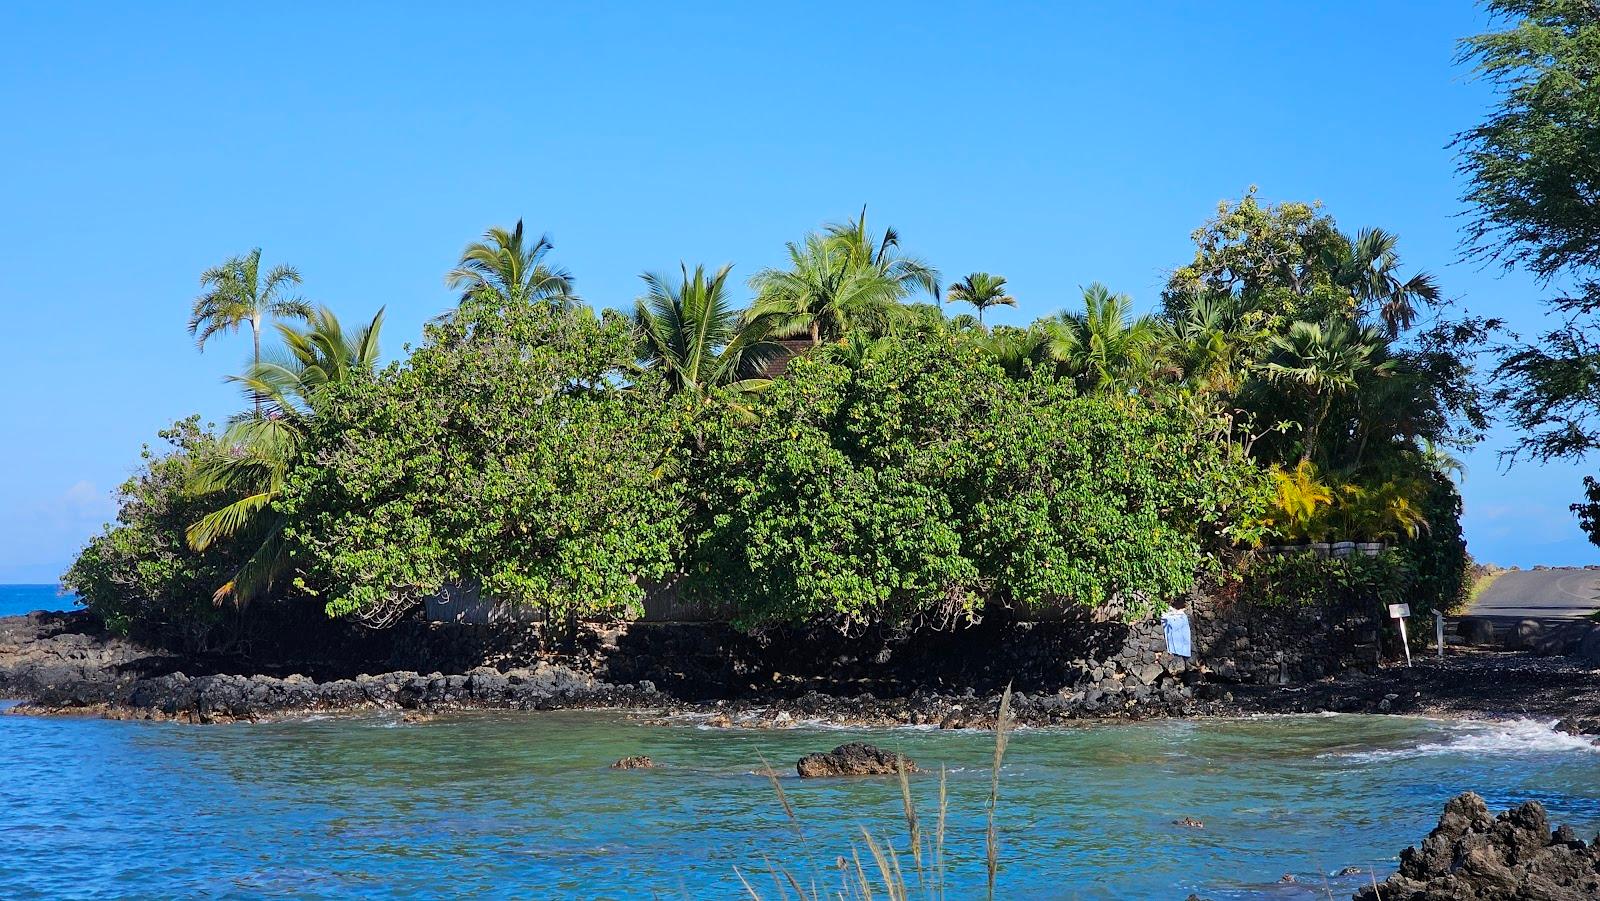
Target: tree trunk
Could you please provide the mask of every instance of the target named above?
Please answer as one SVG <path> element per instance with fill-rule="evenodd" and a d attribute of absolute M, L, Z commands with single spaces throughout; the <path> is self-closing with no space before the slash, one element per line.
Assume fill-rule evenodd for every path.
<path fill-rule="evenodd" d="M 1317 441 L 1321 426 L 1331 407 L 1332 394 L 1325 394 L 1316 414 L 1306 433 L 1306 438 L 1303 449 L 1302 462 L 1311 460 L 1312 453 Z"/>
<path fill-rule="evenodd" d="M 253 365 L 251 374 L 253 378 L 255 368 L 259 367 L 260 353 L 260 314 L 256 313 L 251 318 L 253 341 Z M 260 420 L 261 414 L 261 398 L 258 392 L 252 392 L 255 418 Z"/>
<path fill-rule="evenodd" d="M 821 345 L 820 328 L 820 322 L 814 318 L 811 322 L 809 327 L 812 346 L 817 347 Z"/>

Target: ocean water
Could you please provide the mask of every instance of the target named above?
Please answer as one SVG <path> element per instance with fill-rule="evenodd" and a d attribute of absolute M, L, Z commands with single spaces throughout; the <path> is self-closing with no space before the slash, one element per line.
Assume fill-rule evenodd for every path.
<path fill-rule="evenodd" d="M 765 760 L 787 775 L 799 755 L 859 737 L 902 750 L 933 770 L 949 768 L 948 898 L 980 897 L 990 735 L 916 730 L 712 730 L 685 720 L 662 726 L 617 713 L 470 713 L 410 726 L 389 713 L 209 727 L 0 715 L 0 848 L 0 898 L 746 898 L 736 868 L 767 898 L 781 897 L 768 872 L 769 862 L 825 884 L 864 826 L 881 839 L 905 845 L 901 801 L 894 780 L 781 780 L 802 827 L 790 825 L 767 780 L 752 773 Z M 1002 774 L 1000 898 L 1183 899 L 1191 890 L 1212 899 L 1346 898 L 1363 877 L 1324 877 L 1346 866 L 1372 867 L 1382 879 L 1403 846 L 1421 839 L 1451 795 L 1471 787 L 1497 807 L 1536 798 L 1588 836 L 1600 825 L 1600 750 L 1537 723 L 1473 724 L 1398 717 L 1310 716 L 1027 729 L 1014 733 Z M 913 776 L 912 791 L 926 830 L 934 828 L 938 776 Z M 650 755 L 659 769 L 615 772 L 607 764 L 632 753 Z M 1202 830 L 1172 824 L 1185 815 L 1204 821 Z"/>
<path fill-rule="evenodd" d="M 18 615 L 38 610 L 50 610 L 55 611 L 70 610 L 76 608 L 76 598 L 72 595 L 63 593 L 58 585 L 30 584 L 0 584 L 0 617 Z"/>

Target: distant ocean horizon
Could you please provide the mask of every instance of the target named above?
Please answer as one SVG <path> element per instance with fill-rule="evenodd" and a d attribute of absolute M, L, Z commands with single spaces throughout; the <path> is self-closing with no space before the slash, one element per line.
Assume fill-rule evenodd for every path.
<path fill-rule="evenodd" d="M 76 596 L 64 592 L 58 584 L 0 584 L 0 617 L 19 615 L 38 610 L 65 611 L 77 608 Z"/>

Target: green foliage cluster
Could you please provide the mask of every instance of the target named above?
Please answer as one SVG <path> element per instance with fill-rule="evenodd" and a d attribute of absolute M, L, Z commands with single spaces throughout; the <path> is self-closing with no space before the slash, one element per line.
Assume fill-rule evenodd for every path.
<path fill-rule="evenodd" d="M 1042 376 L 1016 381 L 972 346 L 948 339 L 925 343 L 891 341 L 863 361 L 841 346 L 792 363 L 789 375 L 751 407 L 755 422 L 725 414 L 710 429 L 707 474 L 699 493 L 707 499 L 691 569 L 692 584 L 707 596 L 731 601 L 747 623 L 823 619 L 853 624 L 887 621 L 947 624 L 992 602 L 1025 609 L 1063 602 L 1096 605 L 1119 601 L 1132 613 L 1142 612 L 1186 589 L 1222 548 L 1246 538 L 1241 524 L 1260 519 L 1270 491 L 1263 471 L 1238 452 L 1198 434 L 1191 419 L 1145 404 L 1077 394 L 1069 384 Z"/>
<path fill-rule="evenodd" d="M 636 613 L 642 596 L 639 580 L 666 576 L 682 533 L 680 407 L 667 400 L 659 380 L 645 379 L 625 388 L 620 377 L 632 351 L 630 325 L 620 317 L 478 294 L 428 330 L 426 342 L 407 361 L 327 394 L 309 436 L 316 458 L 294 470 L 281 502 L 301 589 L 321 598 L 331 615 L 388 610 L 449 586 L 475 585 L 489 596 L 567 616 Z"/>
<path fill-rule="evenodd" d="M 62 578 L 63 586 L 87 601 L 113 631 L 194 648 L 204 643 L 212 627 L 222 621 L 222 614 L 210 601 L 212 591 L 239 566 L 239 552 L 222 546 L 197 553 L 188 547 L 185 536 L 188 527 L 210 509 L 187 488 L 197 462 L 215 452 L 215 438 L 200 426 L 198 417 L 189 417 L 158 433 L 171 448 L 163 452 L 146 446 L 141 469 L 119 488 L 120 507 L 116 524 L 92 539 Z"/>
<path fill-rule="evenodd" d="M 1417 312 L 1439 300 L 1427 274 L 1399 276 L 1394 236 L 1372 229 L 1349 238 L 1313 205 L 1260 205 L 1251 194 L 1196 232 L 1197 257 L 1172 278 L 1160 315 L 1135 316 L 1131 299 L 1097 284 L 1083 290 L 1083 305 L 1018 329 L 911 300 L 940 296 L 940 273 L 901 249 L 897 231 L 870 232 L 863 215 L 790 244 L 788 267 L 756 272 L 746 308 L 732 301 L 728 267 L 649 276 L 631 314 L 596 313 L 573 293 L 573 276 L 551 262 L 548 237 L 529 242 L 520 223 L 468 245 L 446 283 L 463 292 L 458 306 L 429 323 L 422 346 L 377 369 L 379 316 L 348 332 L 331 312 L 282 295 L 298 278 L 283 266 L 262 276 L 259 251 L 207 273 L 194 313 L 208 334 L 277 316 L 286 354 L 258 360 L 239 378 L 251 405 L 216 439 L 192 431 L 124 489 L 122 522 L 92 544 L 69 577 L 84 598 L 116 623 L 154 622 L 180 606 L 202 624 L 223 604 L 312 599 L 330 614 L 388 623 L 425 597 L 459 588 L 563 618 L 635 615 L 651 585 L 674 584 L 755 626 L 784 621 L 950 626 L 997 606 L 1113 605 L 1134 616 L 1160 606 L 1234 553 L 1287 533 L 1279 511 L 1306 508 L 1307 521 L 1382 506 L 1422 591 L 1460 585 L 1459 508 L 1433 496 L 1448 458 L 1434 447 L 1468 444 L 1483 424 L 1468 352 L 1481 333 L 1469 324 L 1411 334 Z M 1014 304 L 1003 277 L 978 271 L 954 283 L 948 297 L 982 312 Z M 1286 495 L 1284 473 L 1321 502 Z"/>
<path fill-rule="evenodd" d="M 1458 135 L 1459 169 L 1468 184 L 1464 198 L 1474 209 L 1467 231 L 1468 250 L 1479 259 L 1531 272 L 1550 292 L 1546 302 L 1558 325 L 1531 339 L 1515 337 L 1501 346 L 1495 394 L 1520 434 L 1509 456 L 1536 460 L 1583 459 L 1600 447 L 1600 241 L 1600 204 L 1595 203 L 1596 174 L 1600 168 L 1600 6 L 1586 0 L 1489 0 L 1485 5 L 1498 28 L 1462 41 L 1459 58 L 1495 89 L 1497 102 L 1482 123 Z M 1585 499 L 1571 506 L 1592 543 L 1600 544 L 1600 495 L 1591 476 L 1585 479 Z"/>
<path fill-rule="evenodd" d="M 1346 605 L 1351 609 L 1384 611 L 1389 604 L 1408 603 L 1412 613 L 1411 626 L 1416 630 L 1432 630 L 1433 611 L 1451 613 L 1467 599 L 1471 586 L 1470 562 L 1460 527 L 1461 499 L 1452 482 L 1438 475 L 1431 478 L 1423 495 L 1421 512 L 1426 525 L 1377 555 L 1323 556 L 1305 552 L 1255 555 L 1241 570 L 1238 591 L 1240 597 L 1265 606 L 1297 606 Z"/>

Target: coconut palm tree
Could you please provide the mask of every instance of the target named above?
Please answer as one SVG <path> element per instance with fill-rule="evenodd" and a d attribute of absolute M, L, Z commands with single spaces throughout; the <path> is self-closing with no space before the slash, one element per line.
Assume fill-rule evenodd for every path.
<path fill-rule="evenodd" d="M 1435 305 L 1441 300 L 1441 291 L 1433 276 L 1421 271 L 1402 281 L 1397 273 L 1401 263 L 1397 252 L 1398 236 L 1379 228 L 1367 228 L 1359 231 L 1354 239 L 1342 234 L 1322 252 L 1335 283 L 1350 291 L 1362 311 L 1377 315 L 1392 339 L 1415 322 L 1419 305 Z"/>
<path fill-rule="evenodd" d="M 1083 290 L 1084 311 L 1065 311 L 1040 323 L 1046 335 L 1045 352 L 1083 389 L 1132 390 L 1150 370 L 1152 347 L 1158 336 L 1158 325 L 1151 316 L 1133 316 L 1131 298 L 1124 294 L 1114 294 L 1104 285 L 1096 282 Z"/>
<path fill-rule="evenodd" d="M 260 340 L 263 323 L 270 318 L 305 318 L 310 315 L 310 307 L 300 299 L 286 296 L 288 291 L 301 282 L 300 274 L 294 268 L 284 265 L 274 267 L 263 275 L 261 268 L 262 249 L 256 248 L 247 254 L 229 259 L 217 266 L 206 270 L 200 279 L 203 292 L 194 302 L 188 328 L 202 351 L 209 340 L 221 332 L 231 332 L 248 323 L 252 334 L 252 366 L 261 363 Z M 261 398 L 253 400 L 255 412 L 260 414 Z"/>
<path fill-rule="evenodd" d="M 578 299 L 572 292 L 573 278 L 567 270 L 549 265 L 545 259 L 554 246 L 546 235 L 540 235 L 530 246 L 526 240 L 523 223 L 520 218 L 512 230 L 493 226 L 485 232 L 484 240 L 470 243 L 463 251 L 458 266 L 445 275 L 446 286 L 462 291 L 462 301 L 486 291 L 506 302 L 524 302 L 547 301 L 558 306 L 569 306 Z"/>
<path fill-rule="evenodd" d="M 663 372 L 670 390 L 702 396 L 711 388 L 730 387 L 736 390 L 757 390 L 767 383 L 759 374 L 778 351 L 778 346 L 764 340 L 759 326 L 751 324 L 742 312 L 734 308 L 727 295 L 727 279 L 732 266 L 727 264 L 708 277 L 702 265 L 691 273 L 680 263 L 681 278 L 675 280 L 662 274 L 647 273 L 642 276 L 648 292 L 636 300 L 634 318 L 640 363 Z"/>
<path fill-rule="evenodd" d="M 1271 354 L 1263 370 L 1270 381 L 1294 385 L 1304 391 L 1310 403 L 1309 417 L 1305 423 L 1301 462 L 1308 461 L 1317 448 L 1321 430 L 1335 398 L 1356 390 L 1364 377 L 1386 376 L 1394 369 L 1394 361 L 1383 358 L 1388 341 L 1374 329 L 1358 327 L 1343 319 L 1331 319 L 1320 323 L 1299 321 L 1291 324 L 1287 333 L 1273 336 L 1270 346 Z"/>
<path fill-rule="evenodd" d="M 983 324 L 984 313 L 989 308 L 1002 305 L 1015 307 L 1017 299 L 1005 293 L 1006 278 L 984 272 L 974 272 L 949 287 L 947 294 L 947 302 L 954 303 L 958 302 L 970 304 L 976 309 L 979 326 Z"/>
<path fill-rule="evenodd" d="M 826 226 L 826 235 L 829 242 L 845 250 L 851 263 L 874 270 L 882 277 L 893 280 L 902 289 L 897 301 L 921 289 L 936 301 L 940 298 L 939 272 L 919 259 L 904 255 L 900 249 L 898 232 L 892 227 L 887 228 L 880 238 L 875 239 L 867 226 L 866 209 L 864 205 L 858 218 Z"/>
<path fill-rule="evenodd" d="M 787 244 L 790 266 L 785 269 L 770 268 L 757 273 L 749 282 L 758 295 L 752 309 L 752 319 L 774 339 L 808 338 L 813 346 L 840 339 L 853 327 L 883 329 L 890 323 L 893 308 L 906 291 L 901 277 L 876 265 L 862 265 L 850 248 L 831 238 L 810 234 L 804 242 Z"/>
<path fill-rule="evenodd" d="M 353 334 L 346 333 L 336 316 L 324 306 L 311 315 L 304 330 L 278 323 L 286 352 L 283 358 L 254 364 L 246 374 L 230 378 L 267 407 L 264 412 L 236 419 L 195 466 L 188 488 L 197 495 L 217 497 L 221 505 L 189 526 L 186 537 L 191 549 L 203 551 L 220 541 L 246 541 L 253 547 L 245 561 L 212 596 L 217 604 L 230 599 L 241 607 L 271 588 L 284 571 L 283 516 L 272 508 L 301 452 L 319 396 L 328 386 L 345 382 L 376 367 L 384 311 L 380 309 L 368 324 Z"/>

